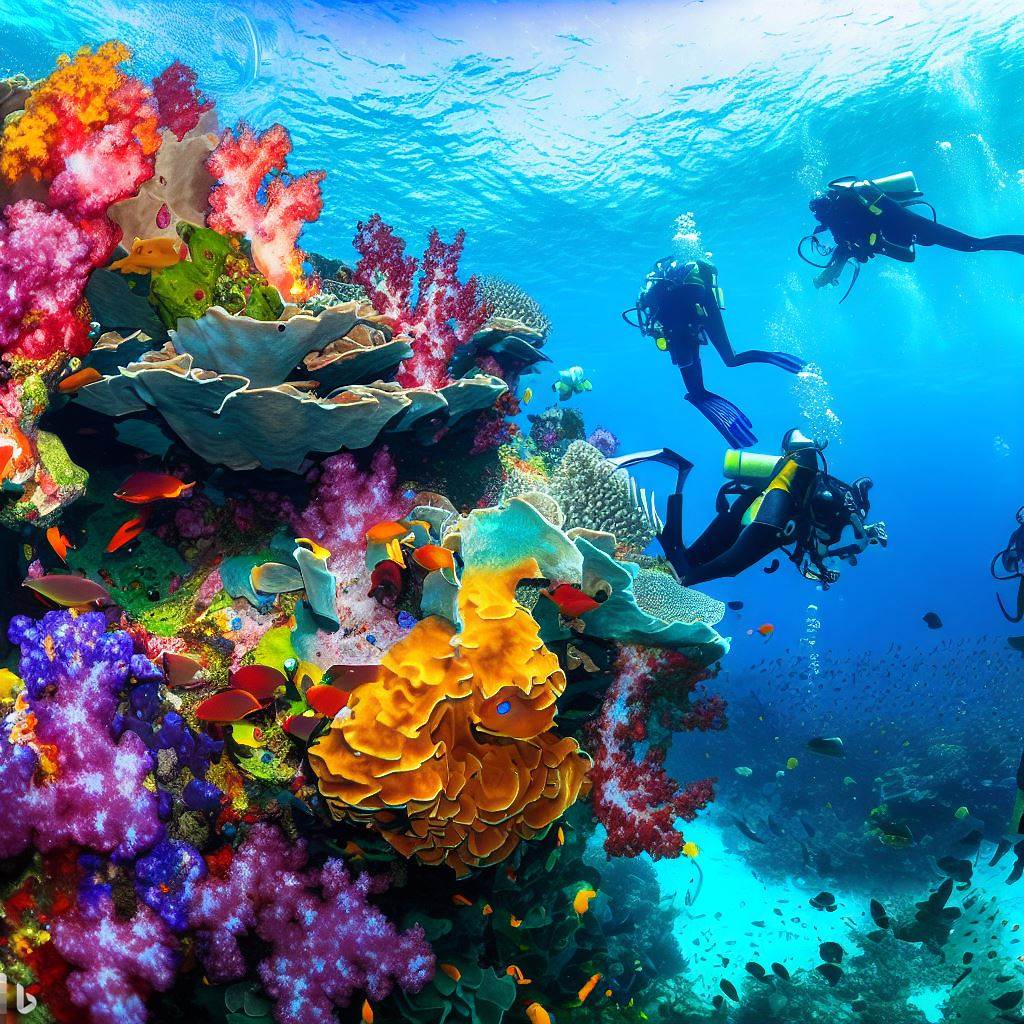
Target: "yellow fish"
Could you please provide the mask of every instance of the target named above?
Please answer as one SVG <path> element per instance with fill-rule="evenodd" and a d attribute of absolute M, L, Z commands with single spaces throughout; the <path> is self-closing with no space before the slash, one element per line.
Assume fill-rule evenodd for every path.
<path fill-rule="evenodd" d="M 13 692 L 15 688 L 20 688 L 22 681 L 19 676 L 8 669 L 4 668 L 0 670 L 0 701 L 5 701 L 13 698 Z"/>
<path fill-rule="evenodd" d="M 528 387 L 524 390 L 522 397 L 522 404 L 528 404 L 532 401 L 533 393 L 532 388 Z"/>
<path fill-rule="evenodd" d="M 573 908 L 576 913 L 581 916 L 589 910 L 590 901 L 597 896 L 597 892 L 592 889 L 582 889 L 576 895 L 573 901 Z"/>
<path fill-rule="evenodd" d="M 794 770 L 798 765 L 798 759 L 795 757 L 791 757 L 787 759 L 786 766 L 787 770 Z"/>
<path fill-rule="evenodd" d="M 692 859 L 698 856 L 700 851 L 698 845 L 692 841 L 686 841 L 682 848 L 682 853 L 687 857 Z"/>
<path fill-rule="evenodd" d="M 326 561 L 331 555 L 330 551 L 315 541 L 309 538 L 296 538 L 295 544 L 308 550 L 318 559 Z"/>
<path fill-rule="evenodd" d="M 174 238 L 159 237 L 145 240 L 136 237 L 128 255 L 110 265 L 109 270 L 117 270 L 124 274 L 132 273 L 145 274 L 153 270 L 166 268 L 181 262 L 182 258 L 178 240 Z"/>

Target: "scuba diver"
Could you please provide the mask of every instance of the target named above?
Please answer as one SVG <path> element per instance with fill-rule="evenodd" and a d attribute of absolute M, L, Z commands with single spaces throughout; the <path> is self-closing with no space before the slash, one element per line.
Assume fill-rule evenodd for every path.
<path fill-rule="evenodd" d="M 1003 603 L 1001 596 L 997 594 L 997 601 L 1001 611 L 1008 622 L 1019 623 L 1024 619 L 1024 507 L 1020 507 L 1016 514 L 1017 529 L 1012 533 L 1004 549 L 995 555 L 990 566 L 990 573 L 994 579 L 1001 582 L 1016 580 L 1018 584 L 1016 614 L 1011 616 Z M 1005 575 L 999 574 L 1000 568 Z"/>
<path fill-rule="evenodd" d="M 651 460 L 677 469 L 676 489 L 668 498 L 665 525 L 658 538 L 666 555 L 684 585 L 693 585 L 725 577 L 734 577 L 775 551 L 783 550 L 805 578 L 819 582 L 826 589 L 839 578 L 834 562 L 845 559 L 855 566 L 858 555 L 871 544 L 888 545 L 884 523 L 868 524 L 870 479 L 862 478 L 849 485 L 829 474 L 823 448 L 793 428 L 784 437 L 780 456 L 751 453 L 732 449 L 726 452 L 724 471 L 728 481 L 718 492 L 715 517 L 696 541 L 686 546 L 683 533 L 683 487 L 693 464 L 673 451 L 662 449 L 623 456 L 610 460 L 620 468 Z M 842 539 L 847 526 L 852 530 L 853 538 L 844 545 Z"/>
<path fill-rule="evenodd" d="M 686 390 L 685 398 L 703 414 L 732 446 L 743 449 L 757 442 L 749 418 L 730 401 L 705 389 L 700 358 L 700 347 L 709 343 L 715 347 L 726 366 L 732 367 L 754 363 L 767 363 L 792 373 L 799 373 L 806 363 L 787 353 L 755 350 L 737 353 L 732 348 L 723 320 L 724 296 L 718 285 L 716 267 L 704 260 L 680 261 L 667 257 L 658 261 L 647 275 L 635 306 L 621 313 L 624 321 L 655 340 L 659 349 L 668 352 L 681 373 Z"/>
<path fill-rule="evenodd" d="M 906 263 L 915 262 L 917 245 L 942 247 L 962 252 L 1009 251 L 1024 254 L 1024 235 L 1001 235 L 981 238 L 969 235 L 938 223 L 934 207 L 924 199 L 911 171 L 875 179 L 858 180 L 851 176 L 831 180 L 826 192 L 810 201 L 809 208 L 819 223 L 798 245 L 798 253 L 804 261 L 822 271 L 813 281 L 817 288 L 838 284 L 842 272 L 848 261 L 855 261 L 853 279 L 842 300 L 848 296 L 859 274 L 860 266 L 878 254 Z M 826 231 L 831 232 L 835 245 L 831 248 L 822 244 L 817 236 Z M 813 256 L 828 259 L 823 265 L 805 255 L 804 245 L 809 242 Z M 915 205 L 930 209 L 931 217 L 913 211 Z"/>

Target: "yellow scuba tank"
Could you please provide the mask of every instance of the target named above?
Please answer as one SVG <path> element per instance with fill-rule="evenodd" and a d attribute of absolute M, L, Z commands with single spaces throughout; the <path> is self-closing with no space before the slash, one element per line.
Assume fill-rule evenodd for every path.
<path fill-rule="evenodd" d="M 729 448 L 725 454 L 723 472 L 726 478 L 745 484 L 754 484 L 768 481 L 784 456 L 761 454 Z"/>

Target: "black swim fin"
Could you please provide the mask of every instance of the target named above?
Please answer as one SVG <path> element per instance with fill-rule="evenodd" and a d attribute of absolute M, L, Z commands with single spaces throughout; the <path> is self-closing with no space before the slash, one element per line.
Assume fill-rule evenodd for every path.
<path fill-rule="evenodd" d="M 696 407 L 715 427 L 733 448 L 745 448 L 756 444 L 758 438 L 753 434 L 751 421 L 739 408 L 725 398 L 711 392 L 706 391 L 698 394 L 685 394 L 686 400 Z"/>
<path fill-rule="evenodd" d="M 646 462 L 655 462 L 676 469 L 677 473 L 676 492 L 681 492 L 690 471 L 694 468 L 694 464 L 671 449 L 662 448 L 632 453 L 607 459 L 618 468 L 626 468 Z"/>

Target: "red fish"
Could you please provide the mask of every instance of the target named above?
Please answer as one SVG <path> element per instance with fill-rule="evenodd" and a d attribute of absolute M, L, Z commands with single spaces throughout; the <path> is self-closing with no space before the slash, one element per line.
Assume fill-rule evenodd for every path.
<path fill-rule="evenodd" d="M 246 691 L 260 701 L 267 701 L 273 698 L 278 688 L 284 686 L 287 681 L 285 676 L 278 670 L 266 665 L 255 664 L 244 666 L 229 675 L 231 688 Z"/>
<path fill-rule="evenodd" d="M 23 585 L 56 604 L 66 607 L 76 607 L 92 603 L 104 604 L 109 602 L 110 596 L 107 590 L 99 584 L 83 576 L 74 575 L 54 574 L 25 580 Z"/>
<path fill-rule="evenodd" d="M 5 479 L 7 475 L 7 470 L 17 450 L 15 443 L 9 439 L 0 439 L 0 480 Z"/>
<path fill-rule="evenodd" d="M 333 665 L 324 672 L 322 682 L 334 685 L 341 689 L 351 690 L 364 683 L 376 680 L 379 674 L 380 669 L 379 665 Z"/>
<path fill-rule="evenodd" d="M 442 569 L 454 570 L 454 558 L 451 550 L 434 544 L 426 544 L 414 550 L 412 556 L 415 562 L 423 568 L 429 571 Z"/>
<path fill-rule="evenodd" d="M 48 529 L 45 535 L 47 540 L 51 547 L 61 560 L 66 565 L 68 549 L 75 549 L 68 539 L 60 530 L 56 525 Z"/>
<path fill-rule="evenodd" d="M 105 549 L 106 553 L 113 553 L 137 538 L 144 531 L 148 518 L 148 511 L 141 515 L 128 520 L 120 526 L 111 539 Z"/>
<path fill-rule="evenodd" d="M 326 719 L 320 716 L 290 715 L 282 724 L 283 731 L 303 742 L 308 742 L 313 733 Z"/>
<path fill-rule="evenodd" d="M 774 625 L 770 623 L 764 623 L 755 630 L 748 630 L 748 635 L 753 635 L 755 632 L 766 639 L 768 639 L 772 637 L 775 631 Z"/>
<path fill-rule="evenodd" d="M 115 498 L 133 504 L 147 504 L 154 501 L 179 498 L 183 496 L 195 486 L 194 482 L 186 483 L 171 475 L 146 471 L 138 471 L 130 476 L 114 494 Z"/>
<path fill-rule="evenodd" d="M 350 694 L 344 690 L 334 686 L 321 684 L 311 687 L 305 694 L 307 704 L 319 714 L 333 719 L 347 704 Z"/>
<path fill-rule="evenodd" d="M 203 666 L 198 662 L 186 656 L 164 651 L 162 658 L 164 675 L 168 688 L 189 688 L 200 684 L 204 680 L 196 678 Z"/>
<path fill-rule="evenodd" d="M 600 603 L 574 586 L 567 584 L 562 584 L 552 590 L 545 590 L 540 592 L 555 604 L 561 614 L 567 618 L 577 618 L 599 607 Z"/>
<path fill-rule="evenodd" d="M 239 721 L 255 711 L 261 710 L 262 705 L 252 694 L 240 689 L 229 689 L 213 695 L 196 706 L 194 714 L 198 720 L 225 724 Z"/>
<path fill-rule="evenodd" d="M 375 566 L 371 575 L 371 585 L 368 595 L 386 607 L 393 607 L 402 592 L 403 586 L 402 567 L 396 562 L 386 558 Z"/>

